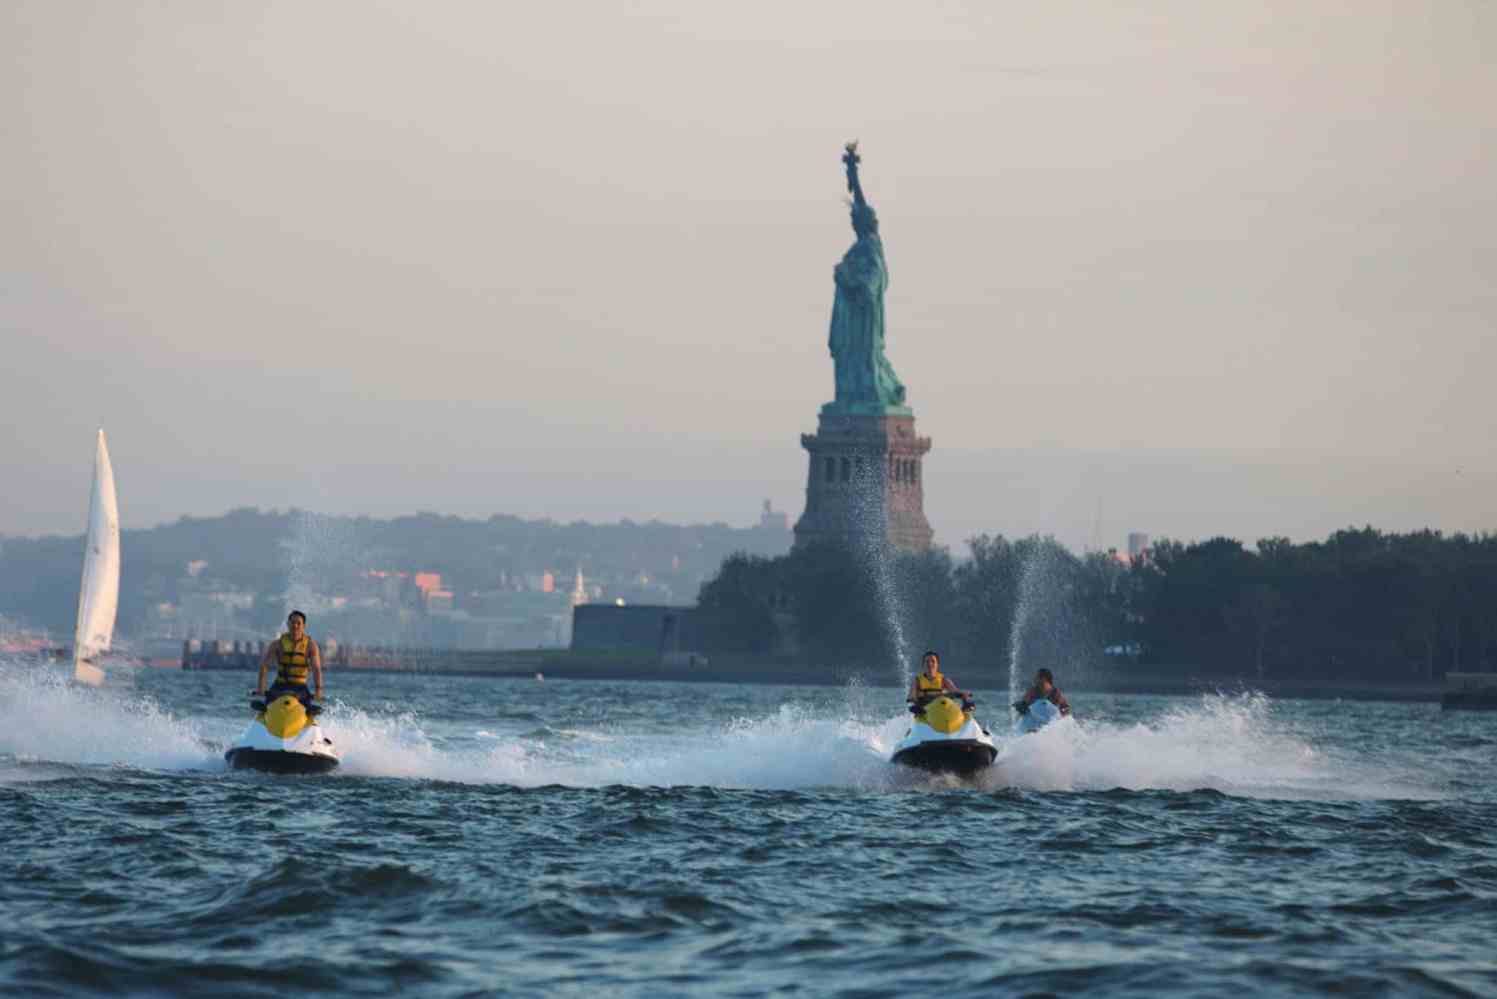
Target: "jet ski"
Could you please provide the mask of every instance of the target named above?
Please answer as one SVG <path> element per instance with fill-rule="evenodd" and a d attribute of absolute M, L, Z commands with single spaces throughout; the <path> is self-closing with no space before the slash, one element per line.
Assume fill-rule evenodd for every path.
<path fill-rule="evenodd" d="M 306 703 L 293 694 L 286 693 L 269 700 L 253 700 L 250 704 L 256 715 L 244 734 L 224 755 L 229 765 L 233 769 L 247 768 L 276 773 L 314 774 L 327 772 L 339 766 L 340 755 L 317 723 L 316 717 L 322 710 L 320 706 Z"/>
<path fill-rule="evenodd" d="M 1039 699 L 1026 707 L 1022 707 L 1022 702 L 1016 702 L 1015 707 L 1019 714 L 1014 723 L 1014 734 L 1018 736 L 1036 732 L 1062 717 L 1060 709 L 1049 700 Z"/>
<path fill-rule="evenodd" d="M 941 695 L 916 704 L 911 709 L 914 716 L 909 731 L 896 745 L 891 757 L 891 763 L 939 773 L 970 774 L 989 766 L 997 755 L 997 748 L 992 737 L 973 716 L 974 702 Z"/>

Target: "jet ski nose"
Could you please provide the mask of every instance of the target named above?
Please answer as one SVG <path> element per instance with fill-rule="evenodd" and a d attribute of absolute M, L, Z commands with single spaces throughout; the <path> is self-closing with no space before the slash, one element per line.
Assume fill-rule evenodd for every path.
<path fill-rule="evenodd" d="M 264 718 L 264 726 L 269 733 L 279 738 L 290 738 L 302 730 L 308 723 L 308 714 L 298 698 L 290 695 L 282 695 L 268 706 Z"/>
<path fill-rule="evenodd" d="M 924 721 L 935 731 L 948 734 L 957 731 L 965 721 L 964 713 L 959 705 L 949 697 L 941 697 L 932 702 L 925 710 Z"/>

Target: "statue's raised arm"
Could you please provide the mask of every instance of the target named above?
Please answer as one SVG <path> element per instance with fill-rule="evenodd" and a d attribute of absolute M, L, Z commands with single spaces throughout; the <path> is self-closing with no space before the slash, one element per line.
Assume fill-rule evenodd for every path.
<path fill-rule="evenodd" d="M 862 161 L 857 151 L 858 143 L 855 139 L 845 145 L 845 151 L 842 159 L 846 167 L 848 191 L 853 197 L 855 205 L 865 205 L 866 201 L 861 186 L 858 173 L 858 165 Z"/>

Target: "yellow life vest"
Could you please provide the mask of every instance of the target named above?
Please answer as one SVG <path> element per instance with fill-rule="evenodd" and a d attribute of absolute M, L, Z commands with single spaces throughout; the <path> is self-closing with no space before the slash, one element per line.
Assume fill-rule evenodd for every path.
<path fill-rule="evenodd" d="M 945 678 L 939 671 L 932 678 L 923 671 L 916 676 L 918 695 L 927 696 L 938 694 L 943 691 Z"/>
<path fill-rule="evenodd" d="M 293 640 L 289 634 L 284 634 L 279 638 L 278 657 L 279 667 L 276 682 L 280 684 L 293 684 L 305 686 L 308 681 L 308 663 L 309 637 L 304 633 L 300 640 Z"/>

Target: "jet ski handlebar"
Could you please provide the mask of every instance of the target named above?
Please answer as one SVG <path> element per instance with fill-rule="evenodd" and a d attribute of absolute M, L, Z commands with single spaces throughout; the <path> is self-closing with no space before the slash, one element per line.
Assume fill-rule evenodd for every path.
<path fill-rule="evenodd" d="M 257 712 L 263 712 L 267 710 L 268 706 L 266 695 L 259 692 L 251 692 L 250 708 Z M 317 703 L 310 697 L 301 699 L 308 715 L 314 717 L 324 711 L 324 705 Z"/>
<path fill-rule="evenodd" d="M 908 708 L 911 713 L 917 715 L 921 714 L 930 702 L 942 696 L 950 696 L 961 701 L 964 710 L 969 710 L 976 706 L 976 700 L 970 692 L 955 691 L 957 692 L 948 692 L 919 699 L 908 704 Z"/>

